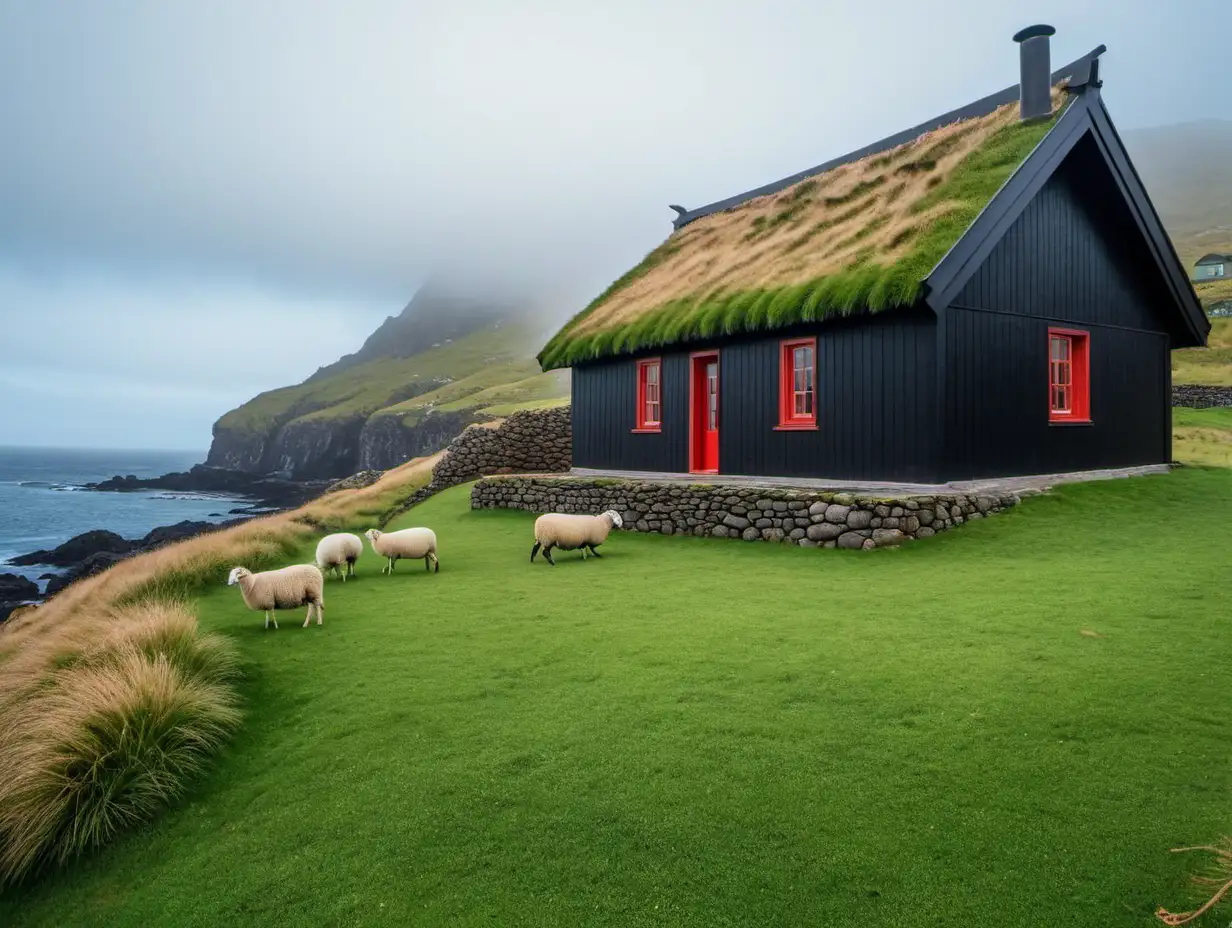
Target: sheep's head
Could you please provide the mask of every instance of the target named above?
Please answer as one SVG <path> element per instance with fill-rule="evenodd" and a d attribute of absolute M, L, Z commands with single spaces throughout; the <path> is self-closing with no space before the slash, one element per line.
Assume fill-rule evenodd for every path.
<path fill-rule="evenodd" d="M 623 525 L 623 520 L 620 514 L 614 510 L 609 510 L 603 513 L 604 516 L 608 517 L 614 527 L 620 529 Z"/>
<path fill-rule="evenodd" d="M 243 567 L 234 567 L 231 571 L 227 581 L 228 585 L 234 585 L 242 579 L 251 575 L 250 571 Z"/>
<path fill-rule="evenodd" d="M 368 538 L 370 542 L 373 542 L 383 534 L 379 529 L 374 528 L 370 528 L 363 534 Z"/>

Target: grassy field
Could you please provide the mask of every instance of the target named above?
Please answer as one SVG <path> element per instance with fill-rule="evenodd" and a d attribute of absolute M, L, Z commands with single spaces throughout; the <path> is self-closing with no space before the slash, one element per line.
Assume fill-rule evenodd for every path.
<path fill-rule="evenodd" d="M 1173 383 L 1181 384 L 1232 385 L 1232 318 L 1213 318 L 1207 348 L 1179 349 L 1172 352 Z"/>
<path fill-rule="evenodd" d="M 597 562 L 564 553 L 557 568 L 528 564 L 531 514 L 469 511 L 465 486 L 434 497 L 399 521 L 434 526 L 442 542 L 439 575 L 405 563 L 388 579 L 367 553 L 353 582 L 328 585 L 324 628 L 301 629 L 293 614 L 269 633 L 222 581 L 197 604 L 202 626 L 233 638 L 244 657 L 247 724 L 193 801 L 67 872 L 0 896 L 0 925 L 42 925 L 896 925 L 1150 926 L 1155 907 L 1190 908 L 1189 861 L 1168 848 L 1211 841 L 1232 828 L 1232 645 L 1228 645 L 1229 567 L 1222 539 L 1232 516 L 1232 472 L 1188 467 L 1168 476 L 1073 487 L 905 550 L 849 553 L 620 533 Z"/>
<path fill-rule="evenodd" d="M 1232 408 L 1227 407 L 1200 409 L 1178 407 L 1173 409 L 1173 454 L 1175 459 L 1183 462 L 1213 466 L 1232 467 Z"/>

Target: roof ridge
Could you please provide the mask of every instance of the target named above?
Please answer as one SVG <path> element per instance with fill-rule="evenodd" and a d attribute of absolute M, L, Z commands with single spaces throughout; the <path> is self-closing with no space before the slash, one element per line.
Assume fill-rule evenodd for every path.
<path fill-rule="evenodd" d="M 778 192 L 811 176 L 817 175 L 870 155 L 896 147 L 929 132 L 963 119 L 975 118 L 987 115 L 1003 105 L 1018 99 L 1020 84 L 1015 84 L 963 106 L 834 159 L 768 184 L 691 210 L 676 206 L 671 207 L 679 213 L 673 221 L 674 228 L 678 229 L 699 218 L 734 207 L 749 200 Z M 1070 88 L 1078 88 L 1090 83 L 1098 84 L 1097 59 L 1108 49 L 1102 44 L 1084 55 L 1054 71 L 1050 78 L 1051 85 L 1070 77 Z"/>

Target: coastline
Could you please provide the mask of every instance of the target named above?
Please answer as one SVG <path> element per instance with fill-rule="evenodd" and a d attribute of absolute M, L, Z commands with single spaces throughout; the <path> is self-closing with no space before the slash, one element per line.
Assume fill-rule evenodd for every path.
<path fill-rule="evenodd" d="M 1 482 L 8 508 L 21 517 L 0 540 L 0 623 L 18 606 L 37 604 L 75 580 L 96 573 L 129 556 L 297 506 L 322 493 L 334 480 L 294 481 L 275 475 L 257 475 L 194 464 L 186 470 L 151 470 L 159 464 L 172 465 L 198 455 L 170 452 L 93 452 L 83 449 L 7 448 Z M 133 474 L 99 467 L 118 462 Z M 118 505 L 104 502 L 106 497 L 125 500 Z M 110 470 L 114 475 L 100 480 Z"/>

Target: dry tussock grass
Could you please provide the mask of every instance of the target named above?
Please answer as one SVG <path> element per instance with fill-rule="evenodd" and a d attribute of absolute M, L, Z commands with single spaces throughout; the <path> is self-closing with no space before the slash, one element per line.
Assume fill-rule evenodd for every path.
<path fill-rule="evenodd" d="M 846 268 L 871 248 L 880 262 L 891 263 L 908 251 L 914 232 L 951 208 L 945 201 L 932 204 L 917 212 L 916 207 L 958 163 L 998 130 L 1017 120 L 1017 105 L 1012 103 L 986 116 L 947 125 L 890 151 L 869 156 L 802 181 L 778 193 L 756 198 L 732 209 L 695 220 L 668 240 L 677 250 L 648 273 L 613 296 L 577 325 L 578 334 L 628 324 L 646 311 L 676 299 L 722 291 L 766 289 L 805 282 Z"/>
<path fill-rule="evenodd" d="M 981 117 L 951 123 L 888 151 L 877 153 L 803 180 L 786 189 L 694 221 L 668 239 L 663 247 L 666 254 L 652 269 L 621 288 L 577 322 L 572 334 L 579 335 L 621 328 L 664 305 L 687 298 L 704 302 L 724 292 L 761 291 L 801 284 L 839 272 L 865 261 L 888 266 L 909 253 L 917 236 L 960 204 L 932 195 L 948 179 L 958 165 L 1000 131 L 1018 122 L 1018 104 L 1013 102 Z M 1064 87 L 1053 88 L 1054 111 L 1064 102 Z"/>
<path fill-rule="evenodd" d="M 183 602 L 203 583 L 224 579 L 231 566 L 261 567 L 286 557 L 321 532 L 376 524 L 413 490 L 427 483 L 439 454 L 392 469 L 371 487 L 336 492 L 290 512 L 269 516 L 123 560 L 104 572 L 72 584 L 41 607 L 23 612 L 0 627 L 0 884 L 15 881 L 46 866 L 62 864 L 152 816 L 182 793 L 239 724 L 236 653 L 226 638 L 198 633 L 196 620 Z"/>

